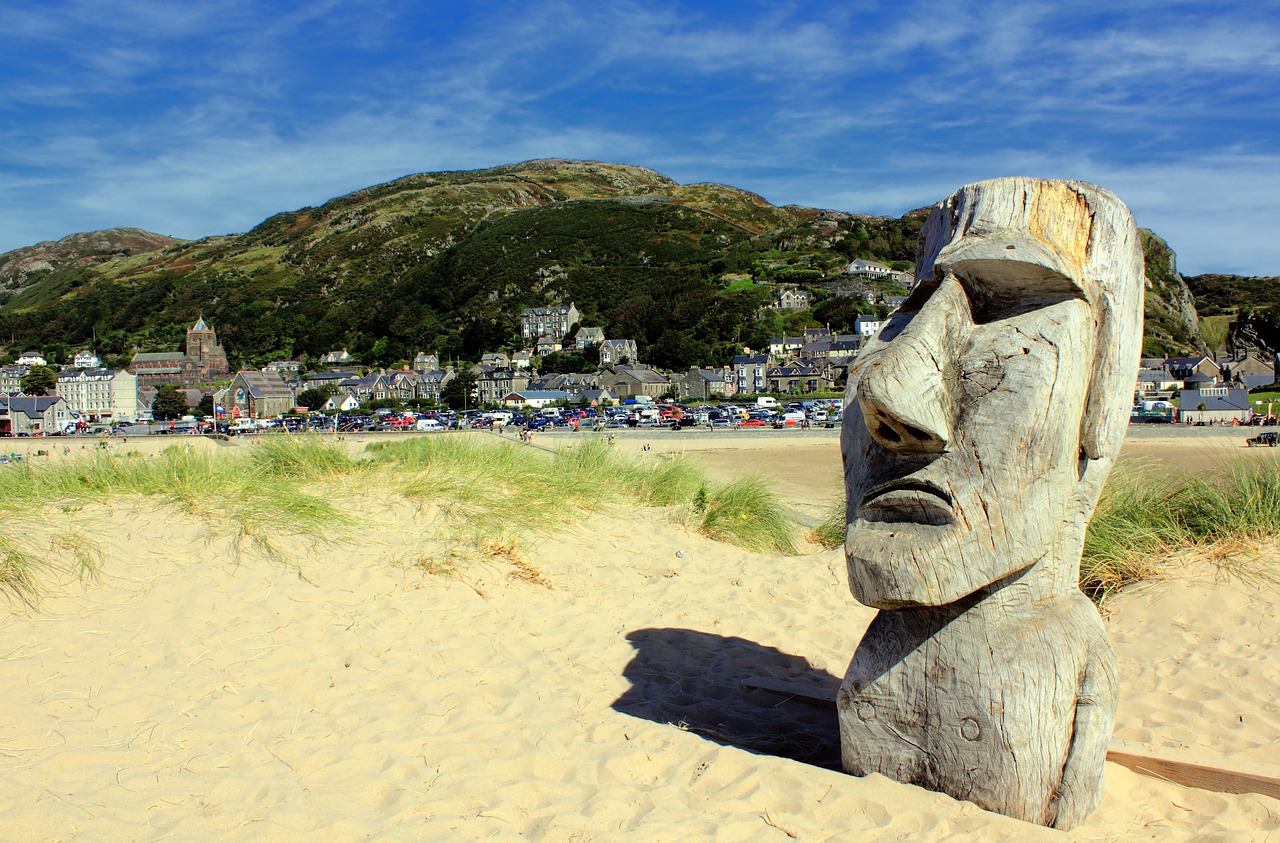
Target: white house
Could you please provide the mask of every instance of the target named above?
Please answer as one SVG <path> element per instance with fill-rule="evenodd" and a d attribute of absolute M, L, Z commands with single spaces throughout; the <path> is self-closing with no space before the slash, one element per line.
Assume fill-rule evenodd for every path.
<path fill-rule="evenodd" d="M 510 393 L 504 397 L 503 404 L 509 407 L 527 407 L 535 409 L 539 409 L 571 398 L 570 393 L 560 390 L 548 390 L 544 391 L 532 390 L 523 390 Z"/>
<path fill-rule="evenodd" d="M 102 362 L 95 352 L 88 350 L 81 350 L 76 353 L 73 362 L 73 368 L 80 369 L 96 369 L 102 367 Z"/>
<path fill-rule="evenodd" d="M 360 401 L 352 395 L 343 393 L 339 393 L 330 397 L 322 407 L 323 411 L 330 411 L 347 412 L 360 408 Z"/>
<path fill-rule="evenodd" d="M 46 358 L 37 352 L 29 351 L 24 353 L 15 361 L 15 365 L 22 366 L 47 365 Z"/>
<path fill-rule="evenodd" d="M 858 277 L 871 278 L 884 278 L 892 274 L 893 270 L 889 266 L 876 262 L 859 259 L 853 261 L 846 267 L 845 274 Z"/>
<path fill-rule="evenodd" d="M 881 327 L 881 320 L 877 317 L 861 315 L 855 318 L 854 327 L 856 333 L 864 337 L 870 337 L 878 333 Z"/>

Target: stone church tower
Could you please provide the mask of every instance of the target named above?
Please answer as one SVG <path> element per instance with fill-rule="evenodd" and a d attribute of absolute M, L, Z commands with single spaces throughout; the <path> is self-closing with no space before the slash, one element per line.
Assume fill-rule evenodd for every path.
<path fill-rule="evenodd" d="M 201 380 L 212 380 L 229 373 L 228 361 L 224 349 L 218 342 L 215 331 L 200 316 L 198 322 L 186 332 L 186 356 L 195 362 Z"/>

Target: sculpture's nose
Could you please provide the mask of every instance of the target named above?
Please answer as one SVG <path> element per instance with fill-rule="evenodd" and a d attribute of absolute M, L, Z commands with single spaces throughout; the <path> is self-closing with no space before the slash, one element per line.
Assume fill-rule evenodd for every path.
<path fill-rule="evenodd" d="M 867 430 L 874 440 L 887 449 L 903 454 L 940 453 L 947 450 L 952 440 L 953 399 L 946 387 L 946 344 L 959 341 L 954 318 L 963 302 L 949 300 L 963 292 L 953 278 L 948 280 L 932 296 L 899 334 L 868 349 L 860 365 L 856 396 Z"/>

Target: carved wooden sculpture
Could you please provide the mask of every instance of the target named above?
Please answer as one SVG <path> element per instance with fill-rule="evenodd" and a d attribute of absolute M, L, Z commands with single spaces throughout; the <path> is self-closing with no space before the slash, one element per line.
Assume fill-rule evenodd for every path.
<path fill-rule="evenodd" d="M 838 699 L 843 765 L 855 775 L 877 772 L 1035 823 L 1067 829 L 1087 816 L 1100 798 L 1105 751 L 1115 716 L 1116 665 L 1097 612 L 1076 585 L 1084 532 L 1125 432 L 1141 344 L 1143 276 L 1139 239 L 1130 213 L 1114 195 L 1090 184 L 1004 178 L 966 186 L 936 208 L 924 226 L 917 263 L 918 287 L 851 366 L 842 441 L 848 504 L 846 553 L 851 591 L 858 600 L 879 610 L 849 665 Z"/>

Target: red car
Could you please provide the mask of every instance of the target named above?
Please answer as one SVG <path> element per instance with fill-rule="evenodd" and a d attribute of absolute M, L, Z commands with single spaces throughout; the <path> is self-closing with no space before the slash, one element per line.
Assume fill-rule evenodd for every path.
<path fill-rule="evenodd" d="M 760 419 L 749 419 L 740 423 L 739 427 L 765 427 L 766 423 Z"/>

